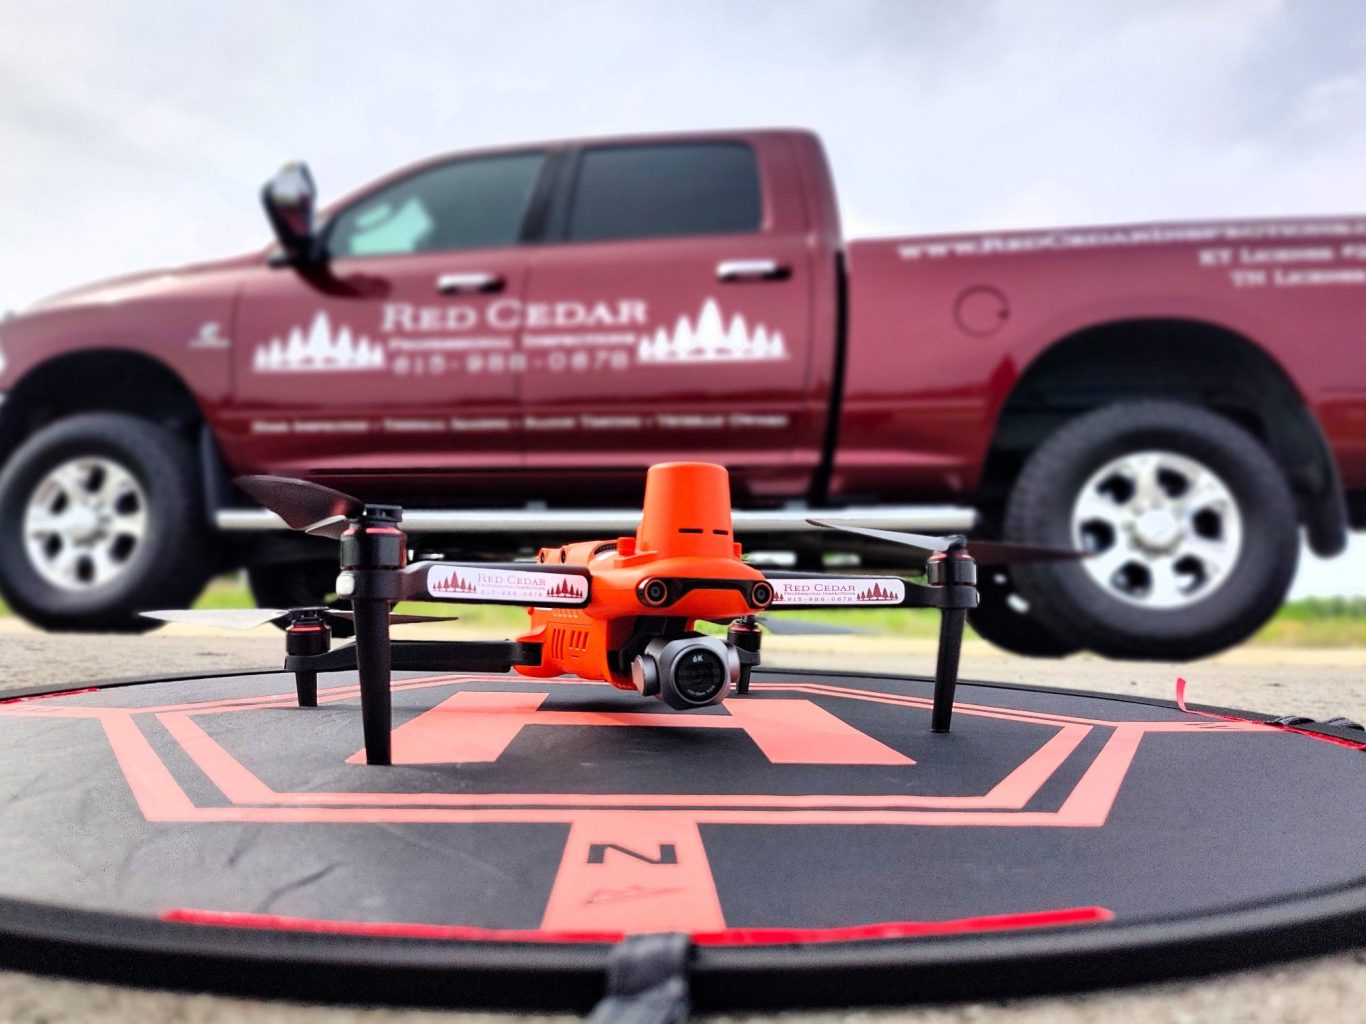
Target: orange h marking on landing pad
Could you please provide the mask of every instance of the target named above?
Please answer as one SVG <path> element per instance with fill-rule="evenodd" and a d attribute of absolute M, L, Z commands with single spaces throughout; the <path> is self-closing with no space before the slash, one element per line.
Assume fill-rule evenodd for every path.
<path fill-rule="evenodd" d="M 522 691 L 460 691 L 392 732 L 392 759 L 394 764 L 484 763 L 496 761 L 526 726 L 622 727 L 739 729 L 746 733 L 772 764 L 908 766 L 915 762 L 806 699 L 768 699 L 727 703 L 728 714 L 673 714 L 657 712 L 540 711 L 547 694 Z M 348 758 L 348 763 L 365 763 L 363 750 Z"/>
<path fill-rule="evenodd" d="M 295 702 L 292 692 L 221 700 L 134 708 L 0 701 L 0 721 L 9 716 L 98 720 L 144 818 L 154 822 L 348 823 L 361 825 L 427 823 L 470 825 L 512 823 L 569 825 L 569 837 L 539 932 L 498 932 L 499 938 L 562 940 L 564 932 L 610 938 L 633 932 L 685 929 L 714 945 L 725 926 L 699 827 L 717 825 L 801 825 L 1061 828 L 1097 828 L 1104 825 L 1142 739 L 1151 733 L 1249 732 L 1283 737 L 1274 726 L 1242 721 L 1115 721 L 960 703 L 959 715 L 999 718 L 1056 732 L 984 795 L 917 795 L 913 793 L 764 795 L 742 794 L 379 792 L 276 792 L 196 723 L 198 715 L 281 709 Z M 905 758 L 804 699 L 735 700 L 720 714 L 541 712 L 546 695 L 521 690 L 514 692 L 466 691 L 396 730 L 396 747 L 410 762 L 496 759 L 528 724 L 741 729 L 768 757 L 777 763 L 912 764 Z M 227 806 L 197 804 L 188 795 L 138 723 L 139 718 L 153 718 L 230 801 Z M 1094 728 L 1112 731 L 1057 810 L 1025 810 Z M 929 700 L 816 683 L 769 683 L 756 688 L 925 710 Z M 338 931 L 454 938 L 487 937 L 487 930 L 462 926 L 340 924 Z M 980 921 L 895 925 L 901 936 L 980 929 Z M 1006 928 L 1107 919 L 1110 912 L 1081 908 L 1065 921 L 1051 914 L 1029 923 L 1010 916 Z M 405 690 L 469 681 L 448 676 L 396 684 Z M 871 925 L 845 930 L 847 937 L 888 937 L 887 925 Z M 354 686 L 324 690 L 328 701 L 349 700 L 357 691 Z M 786 929 L 773 934 L 745 929 L 761 941 L 795 941 Z M 236 914 L 278 928 L 280 918 Z"/>

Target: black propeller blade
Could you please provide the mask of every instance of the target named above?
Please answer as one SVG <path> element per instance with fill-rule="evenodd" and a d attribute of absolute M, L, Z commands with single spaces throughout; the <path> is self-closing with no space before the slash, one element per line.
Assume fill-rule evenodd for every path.
<path fill-rule="evenodd" d="M 1026 562 L 1068 560 L 1088 557 L 1090 552 L 1074 549 L 1010 542 L 972 539 L 966 542 L 967 551 L 979 565 L 1017 564 Z M 919 561 L 927 560 L 933 554 L 947 550 L 957 539 L 891 531 L 855 526 L 838 522 L 809 519 L 810 524 L 884 541 L 913 549 Z"/>
<path fill-rule="evenodd" d="M 162 610 L 141 612 L 141 616 L 168 622 L 189 624 L 236 630 L 247 630 L 270 623 L 286 621 L 293 617 L 322 617 L 340 639 L 354 635 L 353 613 L 349 611 L 327 608 L 309 608 L 304 609 L 216 609 L 194 610 Z M 391 613 L 389 619 L 390 625 L 454 621 L 459 617 Z"/>
<path fill-rule="evenodd" d="M 263 506 L 279 515 L 291 528 L 337 540 L 346 531 L 348 520 L 358 517 L 365 508 L 365 503 L 352 496 L 325 486 L 298 479 L 265 475 L 238 477 L 234 483 Z"/>

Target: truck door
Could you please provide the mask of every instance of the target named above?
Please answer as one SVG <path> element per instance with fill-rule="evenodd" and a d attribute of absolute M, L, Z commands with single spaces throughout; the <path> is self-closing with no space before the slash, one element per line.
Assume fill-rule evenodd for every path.
<path fill-rule="evenodd" d="M 377 470 L 479 471 L 514 467 L 521 462 L 517 383 L 519 318 L 526 273 L 526 250 L 519 244 L 526 212 L 547 157 L 541 151 L 527 151 L 457 159 L 425 168 L 382 185 L 331 215 L 324 233 L 332 280 L 311 283 L 289 268 L 265 269 L 244 290 L 235 327 L 236 462 L 287 470 L 334 472 Z"/>
<path fill-rule="evenodd" d="M 688 457 L 728 464 L 737 490 L 785 487 L 795 445 L 806 443 L 816 452 L 823 415 L 809 408 L 811 251 L 797 187 L 772 188 L 791 160 L 782 138 L 726 139 L 593 146 L 577 152 L 560 183 L 543 245 L 533 255 L 523 319 L 524 374 L 521 392 L 528 475 L 543 472 L 547 483 L 573 469 L 576 485 L 592 485 L 607 500 L 624 497 L 640 487 L 643 469 L 652 463 Z"/>

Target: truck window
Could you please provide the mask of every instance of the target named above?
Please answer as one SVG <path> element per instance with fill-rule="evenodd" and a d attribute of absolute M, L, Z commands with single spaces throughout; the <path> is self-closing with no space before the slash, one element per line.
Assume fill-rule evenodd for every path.
<path fill-rule="evenodd" d="M 505 246 L 518 243 L 524 214 L 545 159 L 543 151 L 460 160 L 419 172 L 369 196 L 334 216 L 327 234 L 328 252 L 334 257 L 371 256 Z"/>
<path fill-rule="evenodd" d="M 572 242 L 757 231 L 762 221 L 762 196 L 754 152 L 742 143 L 690 143 L 611 147 L 585 150 L 580 159 L 573 188 L 567 235 Z"/>

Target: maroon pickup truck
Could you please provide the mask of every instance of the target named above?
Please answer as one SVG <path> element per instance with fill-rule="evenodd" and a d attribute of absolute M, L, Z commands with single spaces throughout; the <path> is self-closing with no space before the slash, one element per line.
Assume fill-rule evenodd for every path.
<path fill-rule="evenodd" d="M 1366 510 L 1366 367 L 1359 349 L 1366 316 L 1366 217 L 1162 224 L 845 242 L 822 144 L 806 131 L 765 130 L 559 142 L 453 154 L 398 171 L 312 216 L 312 180 L 300 165 L 284 169 L 263 194 L 277 238 L 269 247 L 225 260 L 115 279 L 60 294 L 0 324 L 0 592 L 22 615 L 49 628 L 138 628 L 135 609 L 190 602 L 211 572 L 245 564 L 262 603 L 316 602 L 330 592 L 335 565 L 329 544 L 290 534 L 230 485 L 239 472 L 294 474 L 406 505 L 420 553 L 504 557 L 543 543 L 630 531 L 648 464 L 685 457 L 725 463 L 732 472 L 738 531 L 750 549 L 790 552 L 803 564 L 840 549 L 886 565 L 885 553 L 809 531 L 806 517 L 837 514 L 864 524 L 1086 546 L 1092 558 L 985 571 L 975 627 L 1003 647 L 1039 655 L 1081 649 L 1122 657 L 1195 657 L 1243 639 L 1278 607 L 1295 571 L 1300 526 L 1318 554 L 1338 553 Z"/>

